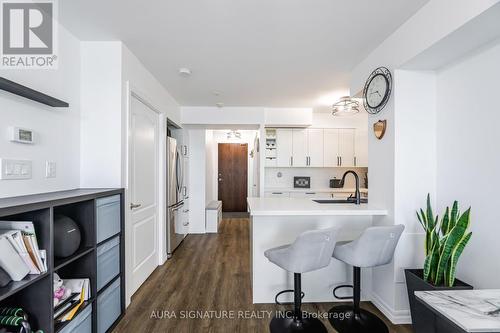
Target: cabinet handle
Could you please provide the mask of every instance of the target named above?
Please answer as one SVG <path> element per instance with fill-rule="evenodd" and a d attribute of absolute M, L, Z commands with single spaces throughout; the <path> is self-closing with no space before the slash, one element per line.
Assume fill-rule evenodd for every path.
<path fill-rule="evenodd" d="M 293 166 L 293 156 L 291 156 L 290 159 L 290 166 Z"/>
<path fill-rule="evenodd" d="M 354 166 L 357 166 L 357 159 L 355 155 L 354 160 Z"/>
<path fill-rule="evenodd" d="M 284 193 L 280 192 L 272 192 L 272 194 L 276 195 L 280 195 Z"/>
<path fill-rule="evenodd" d="M 340 160 L 338 155 L 337 158 L 337 166 L 340 166 Z"/>
<path fill-rule="evenodd" d="M 339 157 L 340 162 L 339 166 L 342 166 L 342 156 Z"/>
<path fill-rule="evenodd" d="M 189 224 L 189 222 L 185 222 L 184 224 L 183 222 L 183 226 L 188 226 Z"/>

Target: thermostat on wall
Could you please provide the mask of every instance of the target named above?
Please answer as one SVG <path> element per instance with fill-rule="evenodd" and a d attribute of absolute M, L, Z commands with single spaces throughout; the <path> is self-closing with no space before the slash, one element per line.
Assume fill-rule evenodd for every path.
<path fill-rule="evenodd" d="M 24 128 L 14 127 L 10 127 L 10 141 L 29 144 L 33 144 L 34 142 L 34 133 L 32 130 Z"/>

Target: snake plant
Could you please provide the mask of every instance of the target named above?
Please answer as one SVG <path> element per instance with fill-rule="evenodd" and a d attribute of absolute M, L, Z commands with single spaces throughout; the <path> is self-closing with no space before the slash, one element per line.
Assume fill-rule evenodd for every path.
<path fill-rule="evenodd" d="M 426 232 L 425 245 L 424 280 L 437 286 L 441 286 L 452 287 L 454 284 L 457 264 L 460 256 L 471 237 L 473 233 L 467 231 L 470 224 L 470 212 L 471 208 L 467 209 L 463 214 L 460 214 L 457 200 L 454 202 L 451 210 L 447 207 L 443 216 L 440 221 L 438 215 L 434 216 L 430 200 L 430 195 L 427 195 L 427 210 L 420 209 L 417 213 L 418 220 Z"/>

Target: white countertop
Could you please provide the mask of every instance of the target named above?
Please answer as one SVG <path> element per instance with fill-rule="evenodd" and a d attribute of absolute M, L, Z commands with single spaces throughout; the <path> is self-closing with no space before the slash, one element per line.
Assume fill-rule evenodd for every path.
<path fill-rule="evenodd" d="M 314 215 L 319 216 L 364 216 L 387 215 L 387 210 L 378 208 L 368 204 L 354 205 L 356 204 L 322 204 L 314 202 L 312 199 L 304 198 L 247 198 L 250 216 L 290 216 L 303 215 L 310 216 Z"/>
<path fill-rule="evenodd" d="M 500 290 L 452 290 L 448 291 L 416 291 L 415 295 L 419 300 L 438 312 L 461 328 L 467 332 L 500 332 L 500 316 L 498 315 L 500 311 Z"/>
<path fill-rule="evenodd" d="M 268 192 L 305 192 L 328 193 L 353 193 L 355 192 L 355 188 L 297 188 L 275 187 L 265 187 L 265 191 Z M 360 188 L 360 192 L 364 193 L 368 193 L 368 189 L 366 188 Z"/>

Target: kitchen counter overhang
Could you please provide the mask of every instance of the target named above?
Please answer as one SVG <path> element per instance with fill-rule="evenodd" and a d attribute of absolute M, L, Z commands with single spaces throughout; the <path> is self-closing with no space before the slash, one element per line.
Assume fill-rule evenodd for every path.
<path fill-rule="evenodd" d="M 358 205 L 347 203 L 323 204 L 315 202 L 311 199 L 303 198 L 247 198 L 249 212 L 251 216 L 335 216 L 380 216 L 387 215 L 387 210 L 379 208 L 369 204 L 362 204 Z"/>
<path fill-rule="evenodd" d="M 306 231 L 334 227 L 339 227 L 338 241 L 350 241 L 357 238 L 365 229 L 373 225 L 373 216 L 387 215 L 387 210 L 378 208 L 368 204 L 321 204 L 307 198 L 247 198 L 248 207 L 251 217 L 250 230 L 252 293 L 253 303 L 274 303 L 274 297 L 279 291 L 293 288 L 293 273 L 287 272 L 270 262 L 263 254 L 267 249 L 292 243 L 298 235 Z M 302 302 L 330 302 L 335 301 L 332 295 L 332 290 L 336 285 L 351 284 L 351 268 L 339 261 L 332 258 L 330 265 L 319 270 L 302 274 L 302 285 L 305 296 Z M 362 273 L 362 279 L 368 282 L 371 278 L 371 270 L 365 269 Z M 365 284 L 362 295 L 371 295 L 370 284 Z M 281 296 L 281 301 L 292 301 L 292 294 L 285 294 Z"/>

